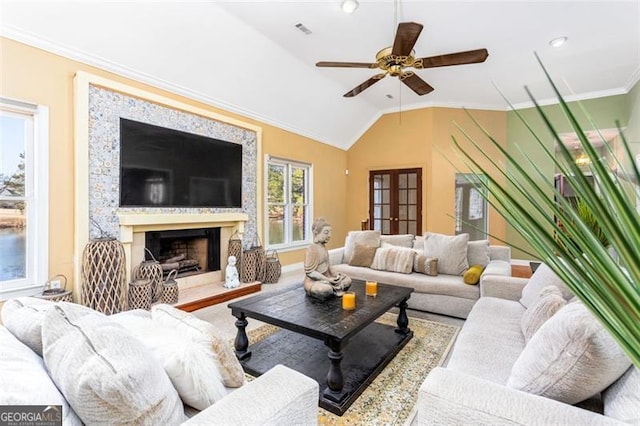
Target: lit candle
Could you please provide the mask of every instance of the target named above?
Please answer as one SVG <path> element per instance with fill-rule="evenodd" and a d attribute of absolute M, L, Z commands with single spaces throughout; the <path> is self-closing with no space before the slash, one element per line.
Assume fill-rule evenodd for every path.
<path fill-rule="evenodd" d="M 343 309 L 348 310 L 355 310 L 356 296 L 357 295 L 353 292 L 345 292 L 342 297 L 342 305 Z"/>
<path fill-rule="evenodd" d="M 369 296 L 376 296 L 377 294 L 377 281 L 366 281 L 366 295 Z"/>

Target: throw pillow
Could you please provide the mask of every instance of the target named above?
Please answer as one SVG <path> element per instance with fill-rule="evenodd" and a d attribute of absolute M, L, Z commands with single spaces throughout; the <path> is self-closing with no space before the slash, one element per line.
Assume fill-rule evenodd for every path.
<path fill-rule="evenodd" d="M 438 258 L 438 269 L 439 273 L 461 276 L 468 268 L 467 251 L 469 235 L 465 233 L 455 236 L 450 236 L 441 234 L 425 232 L 424 254 L 429 257 Z"/>
<path fill-rule="evenodd" d="M 559 310 L 566 304 L 561 292 L 556 286 L 551 285 L 543 288 L 538 295 L 536 299 L 524 313 L 521 319 L 521 326 L 523 334 L 525 338 L 525 342 L 528 342 L 538 329 Z"/>
<path fill-rule="evenodd" d="M 423 254 L 422 255 L 422 251 L 416 251 L 416 254 L 414 258 L 413 271 L 427 275 L 436 276 L 438 275 L 438 271 L 437 267 L 438 259 L 436 258 L 430 258 Z"/>
<path fill-rule="evenodd" d="M 414 234 L 399 234 L 395 235 L 380 235 L 380 244 L 388 243 L 389 244 L 409 248 L 413 248 L 414 238 Z"/>
<path fill-rule="evenodd" d="M 349 263 L 353 254 L 356 242 L 362 245 L 373 247 L 377 247 L 376 248 L 380 246 L 380 232 L 373 230 L 369 230 L 367 231 L 350 231 L 345 239 L 344 254 L 343 253 L 345 263 Z"/>
<path fill-rule="evenodd" d="M 557 275 L 553 272 L 549 266 L 543 263 L 536 270 L 522 290 L 520 302 L 525 308 L 529 308 L 543 288 L 549 285 L 554 285 L 560 289 L 565 300 L 569 300 L 573 297 L 573 293 L 571 291 Z"/>
<path fill-rule="evenodd" d="M 371 269 L 388 271 L 393 272 L 398 272 L 408 274 L 412 272 L 415 253 L 414 249 L 384 244 L 376 252 L 373 261 L 371 265 Z"/>
<path fill-rule="evenodd" d="M 11 334 L 8 329 L 0 325 L 0 405 L 62 405 L 62 425 L 81 425 L 82 423 L 63 396 L 50 377 L 41 357 Z"/>
<path fill-rule="evenodd" d="M 7 300 L 2 307 L 2 322 L 11 333 L 23 343 L 40 356 L 42 356 L 42 345 L 41 328 L 45 313 L 54 303 L 48 300 L 31 297 L 21 297 Z"/>
<path fill-rule="evenodd" d="M 629 424 L 640 425 L 640 369 L 632 365 L 622 377 L 603 392 L 604 410 L 605 415 L 622 421 Z"/>
<path fill-rule="evenodd" d="M 189 313 L 185 312 L 166 304 L 160 304 L 152 307 L 152 319 L 167 327 L 173 327 L 183 333 L 190 336 L 193 340 L 194 344 L 198 345 L 212 356 L 218 368 L 225 386 L 234 388 L 242 386 L 245 382 L 244 373 L 242 367 L 236 357 L 230 343 L 219 337 L 217 332 L 213 324 L 202 320 Z"/>
<path fill-rule="evenodd" d="M 470 265 L 481 265 L 482 267 L 486 267 L 490 261 L 490 247 L 489 240 L 478 240 L 474 241 L 468 241 L 467 255 L 468 263 Z"/>
<path fill-rule="evenodd" d="M 51 377 L 71 406 L 85 424 L 99 424 L 107 422 L 115 424 L 180 424 L 186 420 L 182 403 L 165 372 L 148 349 L 121 326 L 105 315 L 71 303 L 61 302 L 49 309 L 45 315 L 42 331 L 44 360 Z"/>
<path fill-rule="evenodd" d="M 352 255 L 348 263 L 349 265 L 354 266 L 370 267 L 376 252 L 377 247 L 369 246 L 360 244 L 356 242 L 354 248 Z"/>
<path fill-rule="evenodd" d="M 463 276 L 463 281 L 465 284 L 474 285 L 478 284 L 484 268 L 481 264 L 476 264 L 469 267 L 465 272 Z"/>
<path fill-rule="evenodd" d="M 630 360 L 607 331 L 582 303 L 577 302 L 566 305 L 542 325 L 526 345 L 513 367 L 507 383 L 508 387 L 560 401 L 569 404 L 574 404 L 584 400 L 602 391 L 619 378 L 631 365 Z"/>
<path fill-rule="evenodd" d="M 157 321 L 153 321 L 150 313 L 147 317 L 125 311 L 109 317 L 117 322 L 149 348 L 158 362 L 164 369 L 184 403 L 199 410 L 204 410 L 224 397 L 229 391 L 225 388 L 213 354 L 197 344 L 189 334 L 183 333 L 180 329 L 166 326 Z"/>

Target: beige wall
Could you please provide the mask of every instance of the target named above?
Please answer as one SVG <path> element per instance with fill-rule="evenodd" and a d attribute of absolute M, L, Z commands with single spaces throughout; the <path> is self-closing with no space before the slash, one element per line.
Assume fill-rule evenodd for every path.
<path fill-rule="evenodd" d="M 360 221 L 368 217 L 368 177 L 371 170 L 419 167 L 423 169 L 423 231 L 429 231 L 450 234 L 454 234 L 454 204 L 455 172 L 470 172 L 454 149 L 451 138 L 453 134 L 467 150 L 469 146 L 453 123 L 458 124 L 488 151 L 489 145 L 479 130 L 463 110 L 447 108 L 425 108 L 397 113 L 387 114 L 381 117 L 348 151 L 348 164 L 349 172 L 347 185 L 349 197 L 347 222 L 351 229 L 357 229 L 360 225 Z M 473 110 L 469 112 L 504 146 L 506 139 L 506 112 Z M 489 219 L 489 232 L 499 238 L 505 238 L 505 221 L 491 208 Z M 492 156 L 497 159 L 501 158 L 492 150 Z"/>
<path fill-rule="evenodd" d="M 21 100 L 47 106 L 50 114 L 50 178 L 49 185 L 50 197 L 49 220 L 49 275 L 63 274 L 71 281 L 74 274 L 72 261 L 74 232 L 73 121 L 74 114 L 73 97 L 73 78 L 76 72 L 81 70 L 215 112 L 262 127 L 262 153 L 313 163 L 315 182 L 323 182 L 317 185 L 314 196 L 314 215 L 325 215 L 332 223 L 334 230 L 334 245 L 343 240 L 348 227 L 346 223 L 346 178 L 344 173 L 347 152 L 269 125 L 128 79 L 51 53 L 0 37 L 0 96 Z M 304 251 L 298 250 L 279 254 L 283 265 L 303 261 Z M 261 175 L 258 181 L 263 186 Z"/>

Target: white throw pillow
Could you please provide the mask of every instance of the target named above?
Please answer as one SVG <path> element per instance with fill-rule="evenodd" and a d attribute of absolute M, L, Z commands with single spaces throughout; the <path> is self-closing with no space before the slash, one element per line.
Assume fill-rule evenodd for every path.
<path fill-rule="evenodd" d="M 394 235 L 380 235 L 380 245 L 385 243 L 397 246 L 409 248 L 413 248 L 414 236 L 413 234 L 396 234 Z"/>
<path fill-rule="evenodd" d="M 349 263 L 352 257 L 356 242 L 357 243 L 363 246 L 376 247 L 380 247 L 380 231 L 368 230 L 366 231 L 350 231 L 345 239 L 345 244 L 343 258 L 343 263 Z"/>
<path fill-rule="evenodd" d="M 4 327 L 0 325 L 0 405 L 62 405 L 62 420 L 64 425 L 81 425 L 82 423 L 49 376 L 42 358 L 20 341 Z"/>
<path fill-rule="evenodd" d="M 40 356 L 42 356 L 42 345 L 41 328 L 45 313 L 54 303 L 48 300 L 31 297 L 21 297 L 7 300 L 2 307 L 2 322 L 7 329 L 19 340 Z"/>
<path fill-rule="evenodd" d="M 468 239 L 469 235 L 465 233 L 456 236 L 452 236 L 427 232 L 425 234 L 424 249 L 424 253 L 427 257 L 438 258 L 438 272 L 443 274 L 456 275 L 461 276 L 469 267 L 467 256 Z"/>
<path fill-rule="evenodd" d="M 190 314 L 166 304 L 160 304 L 152 307 L 152 319 L 167 327 L 172 327 L 182 333 L 191 337 L 194 343 L 200 346 L 202 350 L 207 352 L 215 361 L 225 386 L 233 388 L 242 386 L 245 382 L 244 372 L 241 365 L 238 360 L 232 347 L 227 341 L 219 337 L 213 325 Z"/>
<path fill-rule="evenodd" d="M 521 326 L 523 334 L 525 338 L 525 342 L 528 342 L 538 329 L 559 310 L 566 304 L 561 292 L 556 286 L 551 285 L 543 288 L 536 299 L 528 309 L 524 313 L 521 319 Z"/>
<path fill-rule="evenodd" d="M 413 262 L 416 252 L 411 248 L 396 246 L 384 243 L 381 247 L 377 249 L 371 265 L 371 269 L 403 273 L 408 274 L 412 272 L 413 268 Z"/>
<path fill-rule="evenodd" d="M 221 399 L 229 392 L 224 386 L 215 359 L 210 351 L 205 350 L 193 340 L 191 336 L 177 328 L 164 326 L 160 322 L 152 320 L 151 315 L 143 316 L 128 312 L 122 312 L 109 317 L 118 323 L 142 342 L 151 350 L 157 361 L 161 364 L 184 403 L 199 410 L 204 410 Z"/>
<path fill-rule="evenodd" d="M 607 389 L 603 392 L 604 410 L 605 415 L 633 425 L 640 425 L 640 369 L 632 365 L 620 379 L 619 379 Z"/>
<path fill-rule="evenodd" d="M 520 302 L 527 309 L 534 301 L 541 290 L 548 285 L 553 285 L 559 288 L 565 300 L 569 300 L 574 296 L 570 289 L 564 283 L 546 264 L 542 263 L 536 270 L 534 274 L 530 278 L 522 291 Z"/>
<path fill-rule="evenodd" d="M 468 263 L 470 265 L 482 265 L 484 269 L 490 261 L 490 247 L 489 240 L 476 240 L 474 241 L 468 241 L 467 255 Z"/>
<path fill-rule="evenodd" d="M 527 344 L 513 366 L 507 383 L 508 387 L 571 404 L 580 402 L 602 391 L 619 378 L 631 365 L 630 360 L 606 330 L 581 302 L 575 302 L 566 305 L 542 325 Z"/>
<path fill-rule="evenodd" d="M 51 377 L 62 392 L 71 406 L 85 424 L 149 424 L 178 425 L 186 420 L 182 403 L 165 372 L 142 342 L 135 338 L 121 326 L 106 316 L 78 305 L 60 302 L 47 311 L 42 331 L 44 360 Z"/>

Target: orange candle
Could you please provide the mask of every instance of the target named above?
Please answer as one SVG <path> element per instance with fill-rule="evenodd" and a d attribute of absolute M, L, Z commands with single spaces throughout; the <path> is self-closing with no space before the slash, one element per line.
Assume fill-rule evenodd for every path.
<path fill-rule="evenodd" d="M 377 281 L 366 281 L 366 295 L 369 296 L 376 296 L 377 294 Z"/>
<path fill-rule="evenodd" d="M 342 297 L 342 305 L 343 309 L 348 310 L 355 310 L 356 298 L 356 294 L 353 292 L 345 292 Z"/>

